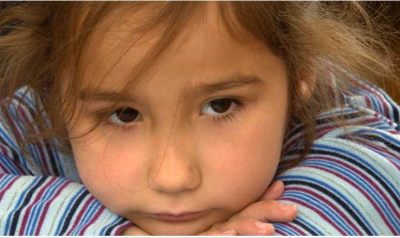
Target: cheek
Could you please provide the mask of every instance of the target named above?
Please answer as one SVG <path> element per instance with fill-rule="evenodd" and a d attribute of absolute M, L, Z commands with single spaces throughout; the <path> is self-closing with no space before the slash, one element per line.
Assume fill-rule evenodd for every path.
<path fill-rule="evenodd" d="M 143 160 L 138 159 L 144 157 L 141 153 L 144 149 L 141 144 L 136 143 L 133 141 L 129 145 L 136 148 L 124 149 L 123 146 L 127 146 L 122 139 L 114 138 L 107 136 L 103 136 L 95 139 L 94 138 L 78 144 L 72 144 L 75 159 L 79 174 L 83 183 L 96 198 L 110 210 L 118 214 L 122 214 L 124 210 L 128 208 L 128 205 L 124 203 L 127 199 L 134 203 L 137 192 L 145 188 L 148 184 L 143 180 L 144 174 L 143 165 Z M 128 151 L 135 151 L 135 156 L 132 156 Z M 115 201 L 119 201 L 117 204 Z"/>
<path fill-rule="evenodd" d="M 269 185 L 276 171 L 279 162 L 285 127 L 284 122 L 275 123 L 276 119 L 262 117 L 261 119 L 252 120 L 248 120 L 242 125 L 235 128 L 235 130 L 228 130 L 223 128 L 212 130 L 205 136 L 201 144 L 203 145 L 201 150 L 203 154 L 201 157 L 206 161 L 204 165 L 208 175 L 205 179 L 214 179 L 208 182 L 221 191 L 213 193 L 216 200 L 224 200 L 228 207 L 234 210 L 238 210 L 259 198 L 259 197 Z"/>

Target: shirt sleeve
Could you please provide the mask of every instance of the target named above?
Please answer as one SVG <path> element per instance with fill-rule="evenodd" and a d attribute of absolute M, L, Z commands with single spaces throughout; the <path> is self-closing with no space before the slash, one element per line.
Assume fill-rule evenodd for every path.
<path fill-rule="evenodd" d="M 23 153 L 17 144 L 15 137 L 25 135 L 24 128 L 15 122 L 23 120 L 31 121 L 33 108 L 29 94 L 20 104 L 16 101 L 7 102 L 3 98 L 0 117 L 1 121 L 0 126 L 0 235 L 38 235 L 42 236 L 59 235 L 88 235 L 92 236 L 105 235 L 117 235 L 124 229 L 132 225 L 131 222 L 109 211 L 92 196 L 81 182 L 77 174 L 74 162 L 72 158 L 64 156 L 56 151 L 48 144 L 43 141 L 27 145 L 31 158 Z M 10 110 L 10 118 L 4 118 L 4 110 Z M 17 98 L 24 93 L 20 91 L 15 94 Z M 16 135 L 10 133 L 12 128 L 16 131 Z"/>
<path fill-rule="evenodd" d="M 343 115 L 348 124 L 346 128 L 327 119 L 332 116 L 332 112 L 322 114 L 317 121 L 317 136 L 311 151 L 299 165 L 284 172 L 277 177 L 285 183 L 285 191 L 281 201 L 298 205 L 299 215 L 292 223 L 275 223 L 277 235 L 400 235 L 400 151 L 399 106 L 394 103 L 387 94 L 379 89 L 365 86 L 356 90 L 352 96 L 343 95 L 347 105 L 343 110 Z M 288 150 L 281 162 L 281 170 L 294 159 L 298 158 L 301 148 L 302 135 L 298 133 L 293 133 L 285 145 Z M 333 111 L 339 115 L 339 110 Z"/>

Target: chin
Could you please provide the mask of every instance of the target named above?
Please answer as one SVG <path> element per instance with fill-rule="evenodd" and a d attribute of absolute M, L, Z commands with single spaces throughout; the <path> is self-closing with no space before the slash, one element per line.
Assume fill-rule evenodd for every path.
<path fill-rule="evenodd" d="M 156 230 L 148 232 L 149 233 L 154 236 L 190 236 L 199 234 L 199 233 L 203 231 L 196 231 L 183 228 L 184 229 L 176 228 L 169 228 L 165 229 Z"/>
<path fill-rule="evenodd" d="M 196 235 L 209 229 L 209 227 L 205 227 L 203 222 L 203 224 L 200 224 L 204 226 L 195 226 L 195 224 L 184 223 L 176 224 L 172 224 L 167 223 L 163 224 L 159 224 L 152 226 L 150 225 L 152 224 L 146 224 L 146 227 L 138 225 L 140 227 L 147 232 L 152 235 L 161 236 L 187 236 Z"/>

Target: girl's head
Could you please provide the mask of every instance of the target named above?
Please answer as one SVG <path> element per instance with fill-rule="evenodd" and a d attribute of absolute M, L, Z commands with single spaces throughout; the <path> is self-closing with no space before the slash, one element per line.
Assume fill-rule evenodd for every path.
<path fill-rule="evenodd" d="M 390 66 L 381 53 L 374 55 L 371 49 L 387 49 L 366 32 L 362 37 L 357 27 L 362 23 L 355 13 L 352 18 L 329 11 L 334 5 L 316 3 L 262 2 L 200 2 L 169 2 L 159 3 L 121 2 L 78 2 L 36 3 L 32 2 L 9 10 L 3 15 L 3 24 L 15 19 L 13 31 L 0 40 L 2 84 L 2 97 L 25 85 L 33 90 L 43 105 L 44 117 L 39 108 L 33 125 L 40 127 L 40 138 L 57 138 L 64 152 L 73 154 L 83 183 L 107 208 L 131 220 L 152 234 L 194 234 L 226 219 L 258 198 L 270 183 L 276 171 L 286 133 L 293 122 L 302 122 L 306 140 L 304 154 L 312 142 L 315 115 L 335 104 L 326 75 L 340 75 L 342 67 L 369 80 L 390 76 Z M 174 223 L 161 220 L 157 213 L 178 214 L 201 211 L 196 219 Z M 337 84 L 342 89 L 351 84 L 342 74 Z M 51 128 L 45 122 L 46 117 L 50 119 Z M 350 13 L 353 8 L 345 9 Z"/>

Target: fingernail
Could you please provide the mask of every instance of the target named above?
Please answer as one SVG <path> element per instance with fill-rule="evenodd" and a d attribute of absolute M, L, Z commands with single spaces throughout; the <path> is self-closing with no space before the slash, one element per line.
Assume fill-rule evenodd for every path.
<path fill-rule="evenodd" d="M 258 221 L 254 224 L 260 229 L 263 229 L 264 230 L 273 225 L 266 223 L 265 223 Z"/>
<path fill-rule="evenodd" d="M 228 229 L 230 230 L 227 230 L 221 233 L 226 234 L 234 234 L 235 232 L 236 231 L 232 229 Z"/>
<path fill-rule="evenodd" d="M 289 204 L 283 203 L 282 202 L 279 204 L 279 208 L 283 210 L 294 210 L 296 207 L 297 206 L 293 204 Z"/>

